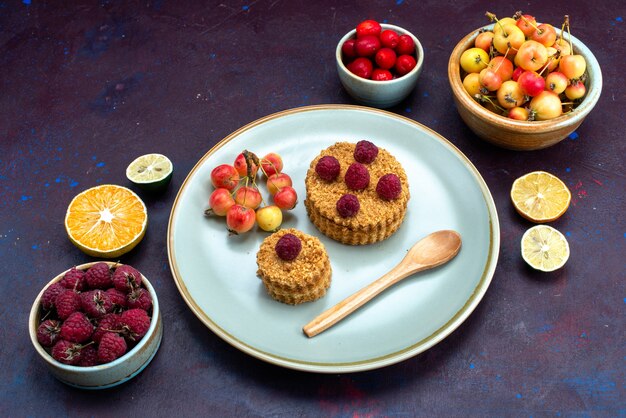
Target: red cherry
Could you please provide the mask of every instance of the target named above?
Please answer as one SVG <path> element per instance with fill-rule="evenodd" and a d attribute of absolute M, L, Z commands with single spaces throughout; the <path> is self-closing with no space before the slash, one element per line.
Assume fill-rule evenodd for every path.
<path fill-rule="evenodd" d="M 356 25 L 356 31 L 357 39 L 363 36 L 371 35 L 379 38 L 382 29 L 380 24 L 374 20 L 366 20 Z"/>
<path fill-rule="evenodd" d="M 396 48 L 396 53 L 399 55 L 410 55 L 414 54 L 415 50 L 415 44 L 412 38 L 408 34 L 399 36 L 398 44 Z"/>
<path fill-rule="evenodd" d="M 353 39 L 348 39 L 348 40 L 344 42 L 341 49 L 344 56 L 345 57 L 349 59 L 352 59 L 357 57 L 355 46 L 355 40 Z"/>
<path fill-rule="evenodd" d="M 369 57 L 374 56 L 376 52 L 380 49 L 381 45 L 379 38 L 375 36 L 371 35 L 366 35 L 357 39 L 355 43 L 355 49 L 358 56 L 363 57 Z"/>
<path fill-rule="evenodd" d="M 371 78 L 372 73 L 373 69 L 373 65 L 371 61 L 367 58 L 359 57 L 349 64 L 347 66 L 348 70 L 354 74 L 360 77 L 368 79 Z"/>
<path fill-rule="evenodd" d="M 399 36 L 395 31 L 388 29 L 383 31 L 382 31 L 380 35 L 380 40 L 383 47 L 394 49 L 398 45 L 399 41 Z"/>
<path fill-rule="evenodd" d="M 401 55 L 396 59 L 395 69 L 398 75 L 402 76 L 410 72 L 416 65 L 416 61 L 414 57 L 410 55 Z"/>
<path fill-rule="evenodd" d="M 377 68 L 372 73 L 371 79 L 377 81 L 388 81 L 393 79 L 393 77 L 392 73 L 388 70 Z"/>
<path fill-rule="evenodd" d="M 512 78 L 513 81 L 518 81 L 519 78 L 521 74 L 526 70 L 522 69 L 524 68 L 518 67 L 513 71 Z"/>
<path fill-rule="evenodd" d="M 382 48 L 375 54 L 375 61 L 379 68 L 386 70 L 392 69 L 396 62 L 396 53 L 392 49 L 388 48 Z"/>

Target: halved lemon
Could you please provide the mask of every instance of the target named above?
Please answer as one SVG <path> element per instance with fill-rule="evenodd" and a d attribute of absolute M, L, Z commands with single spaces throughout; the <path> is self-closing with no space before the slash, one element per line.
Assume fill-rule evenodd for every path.
<path fill-rule="evenodd" d="M 126 170 L 126 175 L 129 180 L 143 189 L 151 191 L 156 191 L 164 189 L 169 183 L 171 179 L 173 171 L 173 164 L 167 157 L 161 154 L 152 153 L 140 156 L 130 163 Z"/>
<path fill-rule="evenodd" d="M 104 258 L 116 258 L 134 248 L 142 239 L 146 231 L 148 218 L 145 204 L 133 191 L 121 186 L 106 184 L 87 189 L 73 198 L 68 207 L 65 219 L 65 227 L 69 238 L 77 247 L 90 256 Z"/>
<path fill-rule="evenodd" d="M 536 225 L 525 232 L 521 241 L 521 250 L 523 259 L 532 267 L 538 270 L 548 272 L 556 270 L 560 268 L 565 264 L 569 257 L 570 253 L 569 245 L 564 235 L 554 228 L 547 225 Z"/>
<path fill-rule="evenodd" d="M 568 209 L 571 199 L 571 193 L 565 184 L 557 177 L 549 173 L 542 171 L 536 171 L 527 174 L 515 180 L 512 186 L 510 194 L 513 204 L 518 213 L 525 218 L 537 223 L 544 223 L 553 221 L 559 218 Z"/>

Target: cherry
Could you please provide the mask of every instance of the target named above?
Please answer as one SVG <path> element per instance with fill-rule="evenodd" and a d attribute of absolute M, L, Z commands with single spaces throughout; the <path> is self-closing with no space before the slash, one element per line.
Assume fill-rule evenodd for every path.
<path fill-rule="evenodd" d="M 356 33 L 357 39 L 366 36 L 371 35 L 377 37 L 381 34 L 381 30 L 382 30 L 381 26 L 377 21 L 373 20 L 366 20 L 359 23 L 356 27 Z"/>
<path fill-rule="evenodd" d="M 383 47 L 394 49 L 396 48 L 399 42 L 399 36 L 395 31 L 388 29 L 383 31 L 382 31 L 380 35 L 380 40 Z"/>
<path fill-rule="evenodd" d="M 267 182 L 267 186 L 268 190 L 271 195 L 275 195 L 279 190 L 285 187 L 292 186 L 292 180 L 288 174 L 284 173 L 277 173 L 268 177 Z"/>
<path fill-rule="evenodd" d="M 252 209 L 256 209 L 261 203 L 262 197 L 256 186 L 243 186 L 238 189 L 235 193 L 234 199 L 235 203 Z"/>
<path fill-rule="evenodd" d="M 395 69 L 398 75 L 402 76 L 410 72 L 416 65 L 416 61 L 414 57 L 410 55 L 401 55 L 396 59 Z"/>
<path fill-rule="evenodd" d="M 238 173 L 234 167 L 225 163 L 214 168 L 211 173 L 211 182 L 215 188 L 224 188 L 231 191 L 236 187 L 238 183 L 240 178 Z"/>
<path fill-rule="evenodd" d="M 405 34 L 399 36 L 398 44 L 396 48 L 396 53 L 399 55 L 410 55 L 414 54 L 415 50 L 415 43 L 410 36 Z"/>
<path fill-rule="evenodd" d="M 355 45 L 355 49 L 358 56 L 363 57 L 371 57 L 375 55 L 377 51 L 381 48 L 381 43 L 378 37 L 371 35 L 365 35 L 356 39 Z"/>
<path fill-rule="evenodd" d="M 393 76 L 391 72 L 388 70 L 380 69 L 378 68 L 374 70 L 373 71 L 371 79 L 377 81 L 386 81 L 393 80 Z"/>
<path fill-rule="evenodd" d="M 297 200 L 297 194 L 294 188 L 290 186 L 287 186 L 280 189 L 274 196 L 274 201 L 275 205 L 282 209 L 288 210 L 292 209 L 296 206 Z"/>
<path fill-rule="evenodd" d="M 261 165 L 263 173 L 268 177 L 274 174 L 282 172 L 283 166 L 283 162 L 281 156 L 276 153 L 269 153 L 261 159 Z"/>
<path fill-rule="evenodd" d="M 384 70 L 388 70 L 394 67 L 396 60 L 396 54 L 393 49 L 387 48 L 382 48 L 375 54 L 375 61 L 379 68 Z"/>
<path fill-rule="evenodd" d="M 265 206 L 261 208 L 256 211 L 256 221 L 261 229 L 268 232 L 274 232 L 279 229 L 283 219 L 282 212 L 279 207 L 273 205 Z"/>
<path fill-rule="evenodd" d="M 254 226 L 256 218 L 255 210 L 238 204 L 234 204 L 228 211 L 226 215 L 226 221 L 229 232 L 235 235 L 247 232 Z"/>
<path fill-rule="evenodd" d="M 545 80 L 538 73 L 530 71 L 526 71 L 520 75 L 517 82 L 518 82 L 523 93 L 529 96 L 534 97 L 538 95 L 544 91 L 545 87 Z"/>
<path fill-rule="evenodd" d="M 354 74 L 360 77 L 367 79 L 371 78 L 373 67 L 372 61 L 367 58 L 363 57 L 358 57 L 354 61 L 347 65 L 348 70 Z"/>
<path fill-rule="evenodd" d="M 341 50 L 345 58 L 352 59 L 357 57 L 356 49 L 355 48 L 355 44 L 356 40 L 354 39 L 349 39 L 343 43 Z"/>
<path fill-rule="evenodd" d="M 226 216 L 228 209 L 236 203 L 232 196 L 230 191 L 224 188 L 216 188 L 211 194 L 209 198 L 209 206 L 210 208 L 205 211 L 205 215 L 209 216 L 212 215 L 222 216 Z"/>

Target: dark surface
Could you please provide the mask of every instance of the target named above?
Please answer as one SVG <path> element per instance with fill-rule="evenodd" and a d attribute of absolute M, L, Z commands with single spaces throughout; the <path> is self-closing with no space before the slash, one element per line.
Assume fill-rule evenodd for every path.
<path fill-rule="evenodd" d="M 0 257 L 3 273 L 0 300 L 0 416 L 134 415 L 359 416 L 491 416 L 616 416 L 626 413 L 624 389 L 625 225 L 624 116 L 624 6 L 622 1 L 530 1 L 520 5 L 475 1 L 285 1 L 221 2 L 152 1 L 52 2 L 0 0 Z M 339 84 L 333 56 L 337 40 L 363 18 L 374 18 L 408 28 L 421 40 L 426 54 L 424 71 L 413 94 L 392 111 L 431 127 L 460 148 L 478 168 L 491 190 L 498 209 L 501 228 L 501 253 L 492 285 L 478 308 L 458 330 L 432 349 L 407 361 L 375 371 L 343 375 L 310 374 L 279 368 L 243 354 L 214 335 L 188 309 L 177 290 L 169 269 L 166 244 L 167 224 L 174 197 L 189 170 L 212 145 L 242 125 L 276 111 L 312 104 L 353 103 Z M 123 170 L 134 156 L 156 151 L 170 156 L 176 168 L 170 189 L 158 198 L 142 194 L 151 217 L 146 238 L 121 261 L 135 266 L 153 281 L 162 307 L 165 336 L 156 358 L 137 378 L 117 388 L 99 392 L 75 390 L 55 380 L 33 349 L 27 333 L 28 311 L 37 293 L 52 277 L 71 266 L 92 260 L 69 243 L 62 222 L 70 199 L 83 189 L 106 182 L 127 185 Z M 498 149 L 479 140 L 465 126 L 456 113 L 447 81 L 447 61 L 454 44 L 469 31 L 486 23 L 483 15 L 488 3 L 498 15 L 512 14 L 517 6 L 545 21 L 559 23 L 566 12 L 571 16 L 574 35 L 586 43 L 603 67 L 604 89 L 598 105 L 574 135 L 552 148 L 534 152 L 514 152 Z M 550 274 L 533 272 L 519 256 L 519 239 L 530 225 L 514 212 L 508 196 L 512 180 L 529 171 L 548 170 L 563 179 L 572 191 L 572 204 L 565 216 L 552 224 L 568 236 L 572 255 L 565 268 Z"/>

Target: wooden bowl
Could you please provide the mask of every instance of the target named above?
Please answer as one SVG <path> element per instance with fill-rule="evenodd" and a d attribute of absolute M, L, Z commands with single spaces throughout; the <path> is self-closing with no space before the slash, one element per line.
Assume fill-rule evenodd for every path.
<path fill-rule="evenodd" d="M 585 83 L 587 89 L 587 93 L 582 102 L 572 111 L 557 118 L 545 121 L 520 121 L 501 116 L 485 108 L 471 97 L 463 87 L 460 63 L 460 57 L 464 51 L 474 46 L 475 39 L 481 29 L 492 29 L 493 25 L 489 25 L 473 31 L 463 38 L 455 47 L 450 57 L 448 65 L 448 77 L 457 109 L 461 117 L 471 130 L 479 137 L 491 143 L 504 148 L 515 150 L 535 150 L 544 148 L 554 145 L 567 137 L 577 129 L 596 104 L 600 96 L 602 85 L 602 76 L 600 67 L 598 62 L 590 50 L 579 40 L 572 36 L 575 53 L 582 55 L 586 59 L 588 77 Z"/>

